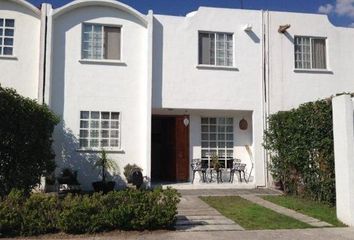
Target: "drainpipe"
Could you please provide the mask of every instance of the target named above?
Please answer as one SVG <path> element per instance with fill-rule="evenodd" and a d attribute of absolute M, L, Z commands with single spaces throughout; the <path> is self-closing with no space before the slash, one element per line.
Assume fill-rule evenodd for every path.
<path fill-rule="evenodd" d="M 152 184 L 151 183 L 151 125 L 152 119 L 151 121 L 152 115 L 152 90 L 153 68 L 153 24 L 154 20 L 153 11 L 151 10 L 150 9 L 147 16 L 148 20 L 148 27 L 147 25 L 148 33 L 148 44 L 147 49 L 148 47 L 147 64 L 147 71 L 146 94 L 146 102 L 147 102 L 145 115 L 147 127 L 146 132 L 146 152 L 145 150 L 146 158 L 146 168 L 147 168 L 145 173 L 149 182 L 148 185 Z"/>
<path fill-rule="evenodd" d="M 45 66 L 46 58 L 45 60 L 46 44 L 47 24 L 47 5 L 42 3 L 41 8 L 41 15 L 40 42 L 40 47 L 39 52 L 40 56 L 39 65 L 39 69 L 38 90 L 38 103 L 43 105 L 44 101 L 44 96 L 45 76 Z"/>
<path fill-rule="evenodd" d="M 45 42 L 43 50 L 44 48 L 43 75 L 43 84 L 42 99 L 43 103 L 48 105 L 49 107 L 50 105 L 50 100 L 51 80 L 51 76 L 52 44 L 52 13 L 53 9 L 51 4 L 46 4 L 46 3 L 42 5 L 45 7 L 45 15 L 46 13 L 45 22 Z"/>
<path fill-rule="evenodd" d="M 262 108 L 263 114 L 262 112 L 263 120 L 263 131 L 268 128 L 268 121 L 267 121 L 269 114 L 269 92 L 268 88 L 269 84 L 269 14 L 268 10 L 265 11 L 261 10 L 262 18 L 261 27 L 262 31 L 262 64 L 261 68 L 262 74 Z M 264 185 L 260 185 L 256 187 L 269 187 L 269 177 L 268 166 L 269 158 L 268 151 L 263 148 L 264 170 Z M 261 134 L 264 136 L 264 133 Z"/>
<path fill-rule="evenodd" d="M 268 119 L 270 112 L 270 70 L 271 72 L 270 65 L 270 56 L 269 52 L 270 40 L 270 15 L 268 9 L 265 14 L 266 14 L 265 33 L 265 39 L 266 43 L 265 46 L 265 84 L 266 88 L 265 90 L 266 94 L 265 103 L 266 101 L 265 107 L 266 105 L 265 112 L 265 129 L 267 130 L 269 126 L 268 123 Z M 266 171 L 266 180 L 268 188 L 271 184 L 272 179 L 271 179 L 269 170 L 268 169 L 269 164 L 270 160 L 270 156 L 268 150 L 265 150 Z"/>

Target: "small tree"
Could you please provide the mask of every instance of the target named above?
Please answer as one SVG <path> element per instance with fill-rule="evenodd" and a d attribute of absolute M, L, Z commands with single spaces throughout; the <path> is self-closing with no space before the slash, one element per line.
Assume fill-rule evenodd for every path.
<path fill-rule="evenodd" d="M 22 189 L 27 193 L 31 191 L 36 185 L 40 183 L 40 177 L 44 174 L 49 174 L 55 169 L 54 154 L 52 150 L 52 135 L 55 125 L 59 123 L 59 119 L 49 110 L 47 106 L 38 104 L 36 101 L 20 96 L 14 89 L 2 88 L 0 85 L 0 195 L 4 196 L 14 188 Z"/>
<path fill-rule="evenodd" d="M 108 170 L 116 171 L 118 167 L 117 166 L 115 162 L 107 157 L 107 152 L 103 149 L 102 148 L 101 156 L 96 162 L 94 166 L 100 169 L 102 178 L 102 182 L 105 183 L 106 183 L 106 174 Z"/>

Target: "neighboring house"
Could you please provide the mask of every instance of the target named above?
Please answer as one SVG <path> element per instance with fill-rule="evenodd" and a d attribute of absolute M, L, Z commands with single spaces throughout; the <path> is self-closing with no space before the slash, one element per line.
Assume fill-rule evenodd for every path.
<path fill-rule="evenodd" d="M 113 0 L 77 0 L 57 9 L 52 9 L 51 4 L 43 4 L 39 10 L 25 1 L 17 0 L 0 0 L 0 85 L 17 89 L 21 94 L 47 104 L 62 120 L 54 132 L 54 146 L 58 168 L 70 167 L 78 172 L 78 177 L 85 189 L 91 189 L 91 182 L 97 180 L 98 172 L 91 167 L 103 147 L 109 152 L 109 157 L 118 162 L 120 173 L 117 182 L 124 185 L 122 170 L 127 163 L 134 163 L 143 168 L 143 174 L 153 181 L 176 182 L 191 180 L 191 159 L 202 158 L 205 164 L 210 164 L 210 158 L 213 153 L 218 155 L 223 167 L 232 165 L 231 158 L 238 158 L 247 164 L 248 174 L 255 163 L 248 187 L 267 186 L 267 156 L 262 145 L 267 116 L 272 113 L 293 108 L 302 103 L 338 93 L 354 91 L 354 48 L 351 43 L 354 38 L 354 29 L 334 27 L 324 15 L 201 7 L 184 17 L 156 15 L 151 11 L 145 16 L 128 6 Z M 286 24 L 291 24 L 290 28 L 284 30 Z M 247 129 L 241 129 L 247 121 Z"/>

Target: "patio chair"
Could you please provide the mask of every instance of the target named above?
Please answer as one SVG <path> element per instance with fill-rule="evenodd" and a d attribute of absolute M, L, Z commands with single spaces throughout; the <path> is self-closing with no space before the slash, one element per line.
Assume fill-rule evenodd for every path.
<path fill-rule="evenodd" d="M 202 174 L 202 181 L 205 182 L 206 182 L 206 171 L 207 169 L 202 166 L 202 160 L 200 159 L 192 159 L 191 167 L 193 172 L 192 183 L 194 183 L 195 175 L 196 172 L 201 172 Z"/>
<path fill-rule="evenodd" d="M 233 162 L 232 168 L 230 170 L 230 177 L 229 182 L 232 183 L 233 183 L 235 171 L 239 173 L 239 177 L 241 183 L 242 181 L 242 177 L 241 173 L 243 173 L 243 177 L 246 183 L 247 183 L 246 177 L 245 174 L 245 169 L 247 165 L 242 163 L 240 159 L 234 159 Z"/>

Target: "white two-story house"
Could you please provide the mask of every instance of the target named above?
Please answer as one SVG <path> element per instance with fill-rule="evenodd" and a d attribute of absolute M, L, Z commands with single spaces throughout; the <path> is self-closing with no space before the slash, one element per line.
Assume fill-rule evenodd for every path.
<path fill-rule="evenodd" d="M 119 167 L 119 172 L 113 176 L 118 188 L 125 184 L 123 169 L 126 164 L 136 164 L 143 169 L 143 173 L 151 182 L 186 182 L 192 180 L 192 159 L 201 159 L 204 167 L 212 167 L 211 156 L 217 155 L 223 169 L 223 178 L 226 183 L 229 177 L 229 170 L 235 157 L 246 164 L 246 177 L 250 181 L 219 184 L 219 186 L 236 187 L 245 186 L 251 188 L 268 185 L 267 155 L 262 145 L 267 116 L 272 113 L 293 108 L 302 103 L 330 96 L 338 92 L 354 92 L 354 48 L 351 43 L 354 38 L 354 29 L 334 27 L 324 15 L 201 7 L 183 17 L 178 16 L 156 15 L 151 11 L 145 15 L 126 5 L 114 0 L 77 0 L 54 10 L 50 4 L 44 4 L 38 9 L 25 1 L 17 0 L 0 0 L 0 84 L 5 87 L 13 87 L 21 94 L 47 104 L 62 119 L 54 134 L 54 146 L 58 171 L 66 166 L 78 172 L 78 179 L 85 189 L 91 189 L 91 183 L 99 178 L 99 173 L 91 166 L 104 148 Z M 193 186 L 202 187 L 201 179 L 197 177 Z"/>

